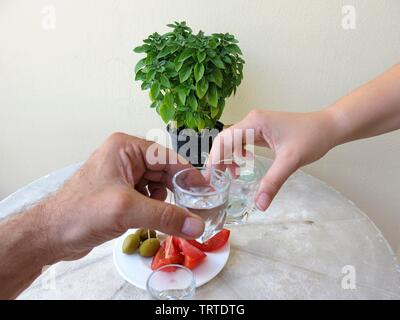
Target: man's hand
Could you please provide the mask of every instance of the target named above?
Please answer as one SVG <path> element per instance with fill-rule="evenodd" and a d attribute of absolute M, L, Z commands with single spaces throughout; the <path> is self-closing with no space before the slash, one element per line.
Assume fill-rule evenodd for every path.
<path fill-rule="evenodd" d="M 40 274 L 42 267 L 63 260 L 70 260 L 84 256 L 93 248 L 124 233 L 127 229 L 135 227 L 145 227 L 188 238 L 196 238 L 203 232 L 204 226 L 202 219 L 185 209 L 163 202 L 167 195 L 167 188 L 172 188 L 171 180 L 175 172 L 190 166 L 174 152 L 154 143 L 120 133 L 112 135 L 90 158 L 70 180 L 57 193 L 33 207 L 0 222 L 0 299 L 14 298 Z M 154 161 L 158 154 L 160 162 Z"/>
<path fill-rule="evenodd" d="M 203 232 L 204 226 L 202 219 L 186 210 L 164 202 L 167 195 L 167 188 L 172 189 L 172 177 L 176 172 L 189 166 L 186 161 L 181 158 L 174 152 L 152 142 L 120 133 L 116 133 L 111 136 L 89 159 L 82 167 L 46 205 L 48 214 L 49 225 L 47 229 L 50 248 L 56 259 L 73 259 L 86 254 L 94 247 L 108 240 L 115 238 L 130 228 L 141 227 L 156 229 L 166 233 L 188 238 L 196 238 Z M 149 150 L 150 146 L 158 151 L 158 155 L 165 154 L 164 160 L 160 157 L 158 163 L 147 157 L 155 155 Z"/>

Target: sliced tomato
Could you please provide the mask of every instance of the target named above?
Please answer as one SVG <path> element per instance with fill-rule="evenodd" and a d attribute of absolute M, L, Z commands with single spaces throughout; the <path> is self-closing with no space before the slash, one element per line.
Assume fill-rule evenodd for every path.
<path fill-rule="evenodd" d="M 163 266 L 162 261 L 165 257 L 165 247 L 164 243 L 162 243 L 156 254 L 153 258 L 151 266 L 152 271 L 153 270 L 155 270 L 162 266 Z"/>
<path fill-rule="evenodd" d="M 211 238 L 203 243 L 201 243 L 195 240 L 188 240 L 190 244 L 191 244 L 197 248 L 204 252 L 209 252 L 217 250 L 223 247 L 228 240 L 230 235 L 230 230 L 226 229 L 223 229 Z"/>
<path fill-rule="evenodd" d="M 185 239 L 176 237 L 174 237 L 174 243 L 178 245 L 181 252 L 184 258 L 183 263 L 184 266 L 190 269 L 194 269 L 195 268 L 206 258 L 206 254 L 191 244 Z"/>
<path fill-rule="evenodd" d="M 179 247 L 175 244 L 173 236 L 168 236 L 165 240 L 164 242 L 165 246 L 165 258 L 168 259 L 175 259 L 179 254 L 180 256 L 180 251 Z"/>
<path fill-rule="evenodd" d="M 175 246 L 172 236 L 169 236 L 161 245 L 155 256 L 153 258 L 151 266 L 152 270 L 155 270 L 163 266 L 170 264 L 182 264 L 184 260 L 184 256 L 180 254 L 180 248 Z M 170 268 L 164 268 L 163 271 L 171 272 L 176 270 L 172 267 Z"/>

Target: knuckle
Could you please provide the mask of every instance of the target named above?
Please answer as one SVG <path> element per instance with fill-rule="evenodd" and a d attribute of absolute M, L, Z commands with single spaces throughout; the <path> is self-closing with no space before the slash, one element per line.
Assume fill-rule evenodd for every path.
<path fill-rule="evenodd" d="M 263 116 L 264 110 L 256 108 L 254 109 L 252 109 L 249 113 L 247 117 L 253 119 L 258 119 L 262 114 Z"/>
<path fill-rule="evenodd" d="M 127 135 L 121 132 L 114 132 L 107 138 L 107 142 L 111 143 L 112 144 L 119 143 L 126 138 Z"/>

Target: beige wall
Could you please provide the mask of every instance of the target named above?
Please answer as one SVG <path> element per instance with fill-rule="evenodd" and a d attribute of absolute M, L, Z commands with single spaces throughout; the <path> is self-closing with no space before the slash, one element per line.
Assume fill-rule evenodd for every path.
<path fill-rule="evenodd" d="M 227 123 L 237 121 L 254 107 L 291 111 L 312 111 L 329 104 L 339 97 L 400 60 L 400 2 L 396 0 L 325 0 L 253 0 L 249 1 L 183 0 L 156 1 L 110 0 L 45 0 L 1 0 L 0 6 L 0 198 L 50 171 L 82 159 L 111 132 L 117 130 L 144 136 L 148 128 L 164 126 L 152 110 L 148 110 L 148 95 L 140 91 L 139 84 L 133 81 L 133 66 L 139 57 L 130 50 L 152 31 L 165 31 L 165 24 L 174 20 L 186 20 L 196 30 L 200 28 L 207 32 L 228 31 L 237 35 L 246 58 L 245 78 L 237 96 L 229 101 L 224 119 Z M 394 248 L 400 248 L 400 208 L 398 195 L 400 187 L 400 131 L 379 138 L 349 144 L 332 151 L 322 160 L 305 169 L 328 182 L 351 199 L 370 216 L 384 232 Z M 357 14 L 357 30 L 343 30 L 341 9 L 344 4 L 354 4 Z M 46 13 L 46 4 L 55 9 L 55 29 L 43 29 L 42 23 Z"/>

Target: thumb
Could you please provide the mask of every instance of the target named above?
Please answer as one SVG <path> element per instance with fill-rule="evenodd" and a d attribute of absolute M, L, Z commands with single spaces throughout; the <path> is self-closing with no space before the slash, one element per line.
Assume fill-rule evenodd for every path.
<path fill-rule="evenodd" d="M 128 228 L 139 227 L 143 227 L 158 230 L 167 234 L 179 236 L 186 238 L 197 238 L 204 232 L 204 221 L 199 216 L 192 213 L 188 210 L 165 202 L 149 198 L 135 191 L 133 201 L 134 205 L 131 212 L 128 215 Z"/>
<path fill-rule="evenodd" d="M 282 186 L 292 173 L 294 173 L 299 167 L 296 161 L 292 157 L 288 156 L 282 156 L 277 155 L 273 163 L 261 181 L 257 194 L 255 202 L 259 210 L 264 211 L 268 208 L 274 198 Z"/>

